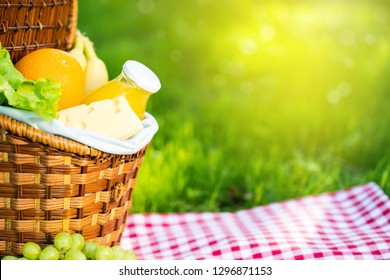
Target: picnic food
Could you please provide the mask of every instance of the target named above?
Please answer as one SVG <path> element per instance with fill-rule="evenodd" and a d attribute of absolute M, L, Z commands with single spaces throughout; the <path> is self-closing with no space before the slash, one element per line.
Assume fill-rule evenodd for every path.
<path fill-rule="evenodd" d="M 127 100 L 136 114 L 141 120 L 144 119 L 144 115 L 149 97 L 160 89 L 161 85 L 159 80 L 155 73 L 146 66 L 139 62 L 133 60 L 129 60 L 124 63 L 121 73 L 115 78 L 102 86 L 87 94 L 83 99 L 83 103 L 88 104 L 100 100 L 113 98 L 125 94 Z"/>
<path fill-rule="evenodd" d="M 6 49 L 2 48 L 0 43 L 0 105 L 6 104 L 18 108 L 34 112 L 40 115 L 47 120 L 53 119 L 55 117 L 57 109 L 57 103 L 61 96 L 61 92 L 59 83 L 55 83 L 46 78 L 44 78 L 33 80 L 25 78 L 14 66 L 10 58 L 10 54 Z"/>
<path fill-rule="evenodd" d="M 95 255 L 96 249 L 100 246 L 97 242 L 93 241 L 88 241 L 90 242 L 86 242 L 83 249 L 83 252 L 87 258 L 88 259 L 95 259 Z"/>
<path fill-rule="evenodd" d="M 124 140 L 129 138 L 134 135 L 143 128 L 141 122 L 128 103 L 124 96 L 120 96 L 113 99 L 107 99 L 94 102 L 88 105 L 84 104 L 59 111 L 57 118 L 60 122 L 66 126 L 97 132 L 120 140 Z"/>
<path fill-rule="evenodd" d="M 20 71 L 25 78 L 34 80 L 42 78 L 49 78 L 53 81 L 60 83 L 61 93 L 61 97 L 58 103 L 58 110 L 67 108 L 81 104 L 84 95 L 85 81 L 85 75 L 78 61 L 71 55 L 67 52 L 58 49 L 46 48 L 47 49 L 42 49 L 29 53 L 16 63 L 15 67 Z"/>
<path fill-rule="evenodd" d="M 41 249 L 39 245 L 33 242 L 26 242 L 28 243 L 24 244 L 22 251 L 24 257 L 31 260 L 36 260 L 38 259 L 41 252 Z"/>
<path fill-rule="evenodd" d="M 72 236 L 67 232 L 61 232 L 57 234 L 54 239 L 54 245 L 61 253 L 70 249 L 72 245 Z"/>
<path fill-rule="evenodd" d="M 43 249 L 39 255 L 39 260 L 58 260 L 60 256 L 60 254 L 58 250 L 53 245 L 49 245 Z"/>
<path fill-rule="evenodd" d="M 23 255 L 22 257 L 12 256 L 4 256 L 1 260 L 16 260 L 20 259 L 35 260 L 134 260 L 137 258 L 132 250 L 126 250 L 119 246 L 110 247 L 105 245 L 100 245 L 94 241 L 89 241 L 85 242 L 84 237 L 78 233 L 58 232 L 54 238 L 54 245 L 48 245 L 42 249 L 39 245 L 33 242 L 28 242 L 23 245 L 22 251 Z M 75 241 L 77 245 L 74 244 Z"/>
<path fill-rule="evenodd" d="M 20 258 L 13 256 L 5 256 L 1 259 L 4 260 L 17 260 Z"/>
<path fill-rule="evenodd" d="M 95 252 L 95 258 L 98 260 L 109 260 L 113 259 L 114 255 L 112 249 L 108 246 L 101 246 L 97 248 Z"/>
<path fill-rule="evenodd" d="M 75 43 L 73 47 L 69 52 L 72 55 L 77 59 L 80 64 L 80 65 L 84 71 L 85 71 L 87 64 L 87 59 L 84 53 L 84 43 L 81 32 L 79 31 L 77 31 L 76 36 Z"/>
<path fill-rule="evenodd" d="M 105 63 L 97 56 L 95 51 L 93 42 L 89 38 L 85 36 L 80 33 L 78 37 L 82 42 L 84 47 L 84 51 L 86 58 L 86 64 L 85 73 L 86 79 L 85 94 L 103 85 L 108 82 L 109 78 L 108 72 Z"/>
<path fill-rule="evenodd" d="M 67 260 L 86 260 L 86 256 L 80 251 L 76 249 L 70 249 L 70 250 L 66 252 L 64 259 Z"/>
<path fill-rule="evenodd" d="M 98 78 L 108 74 L 105 65 L 97 58 L 93 48 L 88 48 L 81 33 L 79 45 L 75 44 L 77 16 L 77 0 L 67 1 L 54 1 L 52 5 L 42 5 L 41 1 L 30 1 L 28 5 L 16 0 L 9 0 L 7 5 L 0 5 L 0 14 L 6 15 L 6 27 L 0 36 L 1 43 L 5 48 L 0 50 L 0 105 L 0 132 L 3 136 L 0 152 L 0 175 L 7 187 L 0 192 L 0 219 L 5 221 L 5 225 L 0 231 L 0 255 L 22 256 L 23 247 L 29 258 L 37 259 L 37 246 L 41 248 L 38 259 L 65 259 L 84 258 L 78 251 L 83 252 L 87 259 L 95 259 L 97 249 L 101 246 L 115 247 L 119 245 L 125 228 L 127 214 L 131 210 L 133 192 L 143 157 L 153 136 L 158 130 L 157 124 L 150 114 L 144 123 L 146 129 L 144 133 L 130 141 L 130 147 L 125 144 L 106 150 L 104 143 L 95 147 L 93 143 L 83 143 L 84 138 L 73 131 L 65 129 L 54 119 L 58 114 L 57 105 L 59 100 L 73 103 L 58 107 L 60 111 L 81 105 L 79 97 L 85 94 L 87 77 L 91 79 L 95 87 L 102 81 L 108 82 L 108 78 Z M 65 234 L 55 242 L 60 250 L 54 244 L 54 233 L 59 232 L 69 233 L 74 231 L 85 234 L 84 246 L 81 251 L 81 236 L 72 235 L 72 244 L 69 249 L 69 235 Z M 123 258 L 134 259 L 134 253 L 114 248 L 113 258 Z M 103 256 L 97 257 L 106 258 L 109 248 L 98 249 Z M 68 75 L 57 83 L 52 75 Z M 67 72 L 65 66 L 68 62 L 75 66 L 73 70 Z M 23 77 L 40 73 L 39 79 Z M 117 142 L 101 136 L 114 146 Z M 35 59 L 30 59 L 40 53 L 47 53 Z M 14 63 L 19 65 L 23 74 L 16 69 Z M 32 113 L 27 111 L 31 111 L 42 116 L 43 120 Z M 128 120 L 124 118 L 115 123 L 123 123 Z M 98 246 L 88 243 L 97 241 Z M 92 132 L 84 135 L 95 136 Z M 27 59 L 31 61 L 22 66 Z M 57 57 L 53 53 L 62 53 Z M 14 107 L 21 110 L 15 110 L 8 107 Z M 5 259 L 16 259 L 9 256 Z"/>
<path fill-rule="evenodd" d="M 76 249 L 81 251 L 83 248 L 85 244 L 85 242 L 84 237 L 79 233 L 75 233 L 71 235 L 72 241 L 71 249 Z"/>
<path fill-rule="evenodd" d="M 85 73 L 86 80 L 85 89 L 85 94 L 99 87 L 108 82 L 109 78 L 108 71 L 104 61 L 100 59 L 97 55 L 95 51 L 93 42 L 86 36 L 77 29 L 75 43 L 73 47 L 69 52 L 72 55 L 77 59 Z"/>

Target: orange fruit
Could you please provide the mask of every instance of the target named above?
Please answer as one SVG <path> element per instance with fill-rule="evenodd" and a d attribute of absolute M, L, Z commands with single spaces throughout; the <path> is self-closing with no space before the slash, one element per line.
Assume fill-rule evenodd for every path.
<path fill-rule="evenodd" d="M 28 54 L 18 61 L 15 66 L 26 79 L 36 80 L 42 78 L 49 78 L 54 82 L 59 82 L 61 90 L 61 97 L 58 103 L 58 110 L 80 105 L 83 101 L 86 80 L 85 79 L 85 74 L 76 58 L 65 51 L 51 48 L 45 48 L 34 51 Z"/>

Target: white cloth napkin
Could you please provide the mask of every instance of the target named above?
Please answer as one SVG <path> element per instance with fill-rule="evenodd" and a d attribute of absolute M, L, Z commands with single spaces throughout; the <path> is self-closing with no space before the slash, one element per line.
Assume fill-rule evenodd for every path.
<path fill-rule="evenodd" d="M 120 140 L 97 133 L 80 129 L 67 127 L 62 124 L 57 120 L 45 121 L 42 117 L 37 114 L 32 112 L 5 106 L 0 106 L 0 113 L 16 120 L 27 124 L 33 127 L 49 133 L 65 137 L 78 142 L 82 143 L 91 147 L 107 153 L 124 155 L 136 153 L 149 143 L 158 130 L 158 124 L 154 117 L 150 113 L 145 113 L 145 119 L 142 121 L 143 129 L 127 140 Z M 118 125 L 114 123 L 111 125 Z"/>

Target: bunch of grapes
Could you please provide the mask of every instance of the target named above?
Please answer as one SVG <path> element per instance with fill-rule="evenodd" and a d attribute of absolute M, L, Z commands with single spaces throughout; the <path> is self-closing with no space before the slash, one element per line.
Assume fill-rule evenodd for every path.
<path fill-rule="evenodd" d="M 110 246 L 100 245 L 94 241 L 86 241 L 82 235 L 78 233 L 71 234 L 66 232 L 59 232 L 54 239 L 54 245 L 48 245 L 43 249 L 37 244 L 33 242 L 28 242 L 23 245 L 22 251 L 23 257 L 9 256 L 2 257 L 2 260 L 134 260 L 137 258 L 132 250 L 125 250 L 119 246 L 109 247 Z"/>

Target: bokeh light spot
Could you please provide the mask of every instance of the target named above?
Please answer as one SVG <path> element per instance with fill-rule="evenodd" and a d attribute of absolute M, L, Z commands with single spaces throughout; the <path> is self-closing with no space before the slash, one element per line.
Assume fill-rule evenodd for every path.
<path fill-rule="evenodd" d="M 349 68 L 353 68 L 355 66 L 355 62 L 354 59 L 353 59 L 349 57 L 348 57 L 344 59 L 344 63 L 345 67 Z"/>
<path fill-rule="evenodd" d="M 253 83 L 254 82 L 249 81 L 246 81 L 242 82 L 242 83 L 240 87 L 242 93 L 245 94 L 249 95 L 250 94 L 254 91 L 255 87 Z"/>
<path fill-rule="evenodd" d="M 340 43 L 345 46 L 353 46 L 356 42 L 356 35 L 354 31 L 349 29 L 344 29 L 340 32 L 339 37 Z"/>
<path fill-rule="evenodd" d="M 273 26 L 269 24 L 268 24 L 260 27 L 260 38 L 264 41 L 270 41 L 274 39 L 276 35 L 276 32 Z"/>
<path fill-rule="evenodd" d="M 352 88 L 351 84 L 347 82 L 343 81 L 345 82 L 342 82 L 338 85 L 337 90 L 340 92 L 341 96 L 345 97 L 351 94 Z"/>
<path fill-rule="evenodd" d="M 340 100 L 340 92 L 336 90 L 332 90 L 328 92 L 327 99 L 329 103 L 333 104 L 337 104 Z"/>
<path fill-rule="evenodd" d="M 154 0 L 139 0 L 138 4 L 138 8 L 140 12 L 145 14 L 149 14 L 153 12 L 155 8 L 155 5 Z"/>
<path fill-rule="evenodd" d="M 239 42 L 239 48 L 242 53 L 246 55 L 251 55 L 255 53 L 257 51 L 258 47 L 257 43 L 252 39 L 250 38 L 245 38 L 245 39 Z"/>
<path fill-rule="evenodd" d="M 372 45 L 376 43 L 377 41 L 376 36 L 373 34 L 367 34 L 365 38 L 365 42 L 368 44 Z"/>

